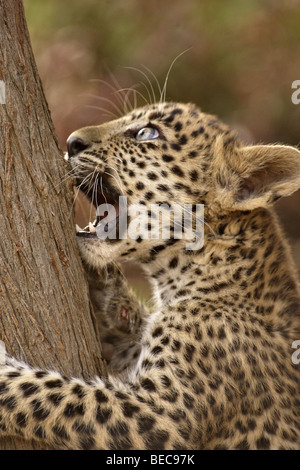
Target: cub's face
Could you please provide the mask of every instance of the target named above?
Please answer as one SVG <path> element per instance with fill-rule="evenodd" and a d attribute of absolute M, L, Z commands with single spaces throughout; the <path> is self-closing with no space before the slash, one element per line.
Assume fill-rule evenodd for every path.
<path fill-rule="evenodd" d="M 211 187 L 211 163 L 216 136 L 220 134 L 226 136 L 231 134 L 228 128 L 214 117 L 200 112 L 193 104 L 162 103 L 138 109 L 119 119 L 97 126 L 83 128 L 71 134 L 68 140 L 68 158 L 76 177 L 78 186 L 98 209 L 96 220 L 83 230 L 77 233 L 78 241 L 83 257 L 92 265 L 102 265 L 112 260 L 134 258 L 144 262 L 150 262 L 167 249 L 174 250 L 186 248 L 187 240 L 192 241 L 196 228 L 203 231 L 203 206 Z"/>

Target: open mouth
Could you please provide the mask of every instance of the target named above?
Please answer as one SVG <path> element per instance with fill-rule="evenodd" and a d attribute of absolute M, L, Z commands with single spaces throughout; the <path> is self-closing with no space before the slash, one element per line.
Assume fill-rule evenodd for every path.
<path fill-rule="evenodd" d="M 89 223 L 86 227 L 81 228 L 76 224 L 76 236 L 88 238 L 109 238 L 109 233 L 113 228 L 115 233 L 119 223 L 119 202 L 120 194 L 105 180 L 101 179 L 101 184 L 99 183 L 95 188 L 95 185 L 87 184 L 85 185 L 79 182 L 78 187 L 80 184 L 80 190 L 85 194 L 96 209 L 96 217 L 94 221 Z"/>

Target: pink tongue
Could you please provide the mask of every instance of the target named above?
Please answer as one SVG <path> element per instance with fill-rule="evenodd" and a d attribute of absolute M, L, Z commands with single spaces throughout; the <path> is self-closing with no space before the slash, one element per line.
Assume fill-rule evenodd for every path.
<path fill-rule="evenodd" d="M 119 205 L 115 204 L 117 205 L 114 205 L 114 206 L 116 213 L 116 217 L 118 217 L 119 213 Z"/>

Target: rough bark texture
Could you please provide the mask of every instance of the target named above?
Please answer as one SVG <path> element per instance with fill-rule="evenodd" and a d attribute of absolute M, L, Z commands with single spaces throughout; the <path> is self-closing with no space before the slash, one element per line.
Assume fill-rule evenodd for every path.
<path fill-rule="evenodd" d="M 21 0 L 0 0 L 0 79 L 6 83 L 6 105 L 0 105 L 0 275 L 0 337 L 5 343 L 9 353 L 33 365 L 56 369 L 66 375 L 92 377 L 103 370 L 100 358 L 99 344 L 93 323 L 87 285 L 76 245 L 72 207 L 72 190 L 69 178 L 66 179 L 67 168 L 56 140 L 51 119 L 36 67 L 31 47 Z M 40 448 L 38 444 L 26 442 L 21 439 L 1 439 L 0 449 L 19 449 Z"/>

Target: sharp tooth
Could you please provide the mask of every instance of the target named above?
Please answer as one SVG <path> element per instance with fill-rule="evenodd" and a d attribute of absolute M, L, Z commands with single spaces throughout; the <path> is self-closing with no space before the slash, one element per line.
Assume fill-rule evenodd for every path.
<path fill-rule="evenodd" d="M 82 229 L 77 223 L 76 225 L 76 232 L 78 232 L 82 230 Z"/>
<path fill-rule="evenodd" d="M 89 230 L 91 233 L 95 233 L 96 232 L 96 228 L 94 226 L 90 221 L 89 223 Z"/>

